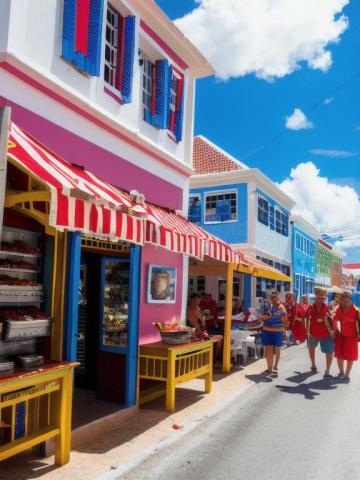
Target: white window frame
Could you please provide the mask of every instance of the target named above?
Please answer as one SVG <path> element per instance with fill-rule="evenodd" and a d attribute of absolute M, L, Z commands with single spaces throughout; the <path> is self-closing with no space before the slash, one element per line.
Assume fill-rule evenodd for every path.
<path fill-rule="evenodd" d="M 153 85 L 154 74 L 155 64 L 145 55 L 143 51 L 141 51 L 141 58 L 142 62 L 141 69 L 141 103 L 142 107 L 147 111 L 151 112 L 152 91 Z M 144 94 L 149 101 L 150 105 L 148 106 L 146 102 L 144 102 Z M 144 80 L 146 85 L 144 86 Z"/>
<path fill-rule="evenodd" d="M 118 64 L 119 60 L 119 46 L 118 42 L 119 36 L 120 22 L 122 17 L 119 11 L 115 10 L 108 2 L 107 6 L 106 13 L 105 39 L 104 62 L 104 75 L 103 80 L 106 87 L 117 95 L 120 96 L 120 90 L 116 88 L 115 84 L 116 82 L 116 77 L 119 66 Z M 110 9 L 111 14 L 118 18 L 118 24 L 114 26 L 108 22 L 107 14 Z M 113 84 L 109 82 L 105 79 L 105 70 L 107 66 L 111 72 L 112 72 L 114 76 Z M 114 63 L 106 59 L 106 52 L 107 46 L 110 50 L 110 55 L 113 55 L 114 59 Z M 112 38 L 108 42 L 106 35 L 106 31 L 108 28 L 110 29 Z"/>
<path fill-rule="evenodd" d="M 227 190 L 222 190 L 205 192 L 204 195 L 204 203 L 203 222 L 205 224 L 221 224 L 234 223 L 238 222 L 238 193 L 236 189 L 231 189 Z M 234 219 L 223 221 L 224 222 L 218 221 L 206 221 L 206 203 L 207 197 L 212 196 L 221 195 L 232 194 L 235 193 L 236 199 L 236 218 Z"/>

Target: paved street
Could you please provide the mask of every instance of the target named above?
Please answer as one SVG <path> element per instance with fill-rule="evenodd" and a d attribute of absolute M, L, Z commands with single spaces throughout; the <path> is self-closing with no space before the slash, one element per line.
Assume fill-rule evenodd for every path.
<path fill-rule="evenodd" d="M 251 376 L 257 384 L 248 390 L 238 401 L 222 413 L 203 424 L 168 450 L 159 453 L 132 471 L 118 478 L 122 480 L 187 480 L 244 479 L 258 480 L 269 479 L 310 480 L 355 479 L 360 477 L 359 441 L 360 437 L 359 404 L 360 370 L 355 366 L 350 384 L 344 384 L 336 379 L 328 381 L 322 378 L 324 367 L 323 362 L 319 362 L 320 373 L 313 375 L 306 371 L 309 365 L 304 345 L 284 350 L 278 379 L 270 380 L 261 375 Z M 333 374 L 337 372 L 334 362 Z"/>

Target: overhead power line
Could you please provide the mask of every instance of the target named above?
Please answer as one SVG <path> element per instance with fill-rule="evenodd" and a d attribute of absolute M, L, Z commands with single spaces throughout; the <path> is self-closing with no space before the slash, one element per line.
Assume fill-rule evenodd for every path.
<path fill-rule="evenodd" d="M 347 80 L 337 86 L 332 90 L 318 100 L 305 110 L 306 114 L 312 111 L 320 105 L 322 105 L 325 99 L 331 97 L 351 84 L 351 83 L 360 78 L 360 71 Z M 276 141 L 286 133 L 289 131 L 287 128 L 283 128 L 281 131 L 272 137 L 264 143 L 258 146 L 253 150 L 241 158 L 240 157 L 239 161 L 243 162 L 260 151 L 263 150 Z"/>

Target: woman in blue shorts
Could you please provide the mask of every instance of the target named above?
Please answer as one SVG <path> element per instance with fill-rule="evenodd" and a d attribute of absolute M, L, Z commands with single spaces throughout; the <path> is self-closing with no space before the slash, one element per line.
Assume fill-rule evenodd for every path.
<path fill-rule="evenodd" d="M 286 308 L 280 303 L 278 293 L 273 291 L 271 294 L 271 303 L 267 310 L 263 316 L 262 344 L 265 348 L 265 352 L 267 363 L 267 368 L 266 373 L 272 373 L 274 369 L 277 373 L 280 357 L 280 352 L 283 341 L 283 335 L 287 321 L 287 315 Z M 275 351 L 275 364 L 273 368 L 274 355 Z"/>

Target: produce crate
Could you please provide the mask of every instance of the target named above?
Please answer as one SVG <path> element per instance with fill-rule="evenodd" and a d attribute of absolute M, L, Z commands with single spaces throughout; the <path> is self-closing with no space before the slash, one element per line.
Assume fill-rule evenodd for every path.
<path fill-rule="evenodd" d="M 0 303 L 19 303 L 40 302 L 42 298 L 43 289 L 41 285 L 29 286 L 7 285 L 0 285 Z"/>
<path fill-rule="evenodd" d="M 25 338 L 38 337 L 51 336 L 52 319 L 41 319 L 39 320 L 22 320 L 18 321 L 8 320 L 5 321 L 4 330 L 4 339 L 7 340 Z"/>

